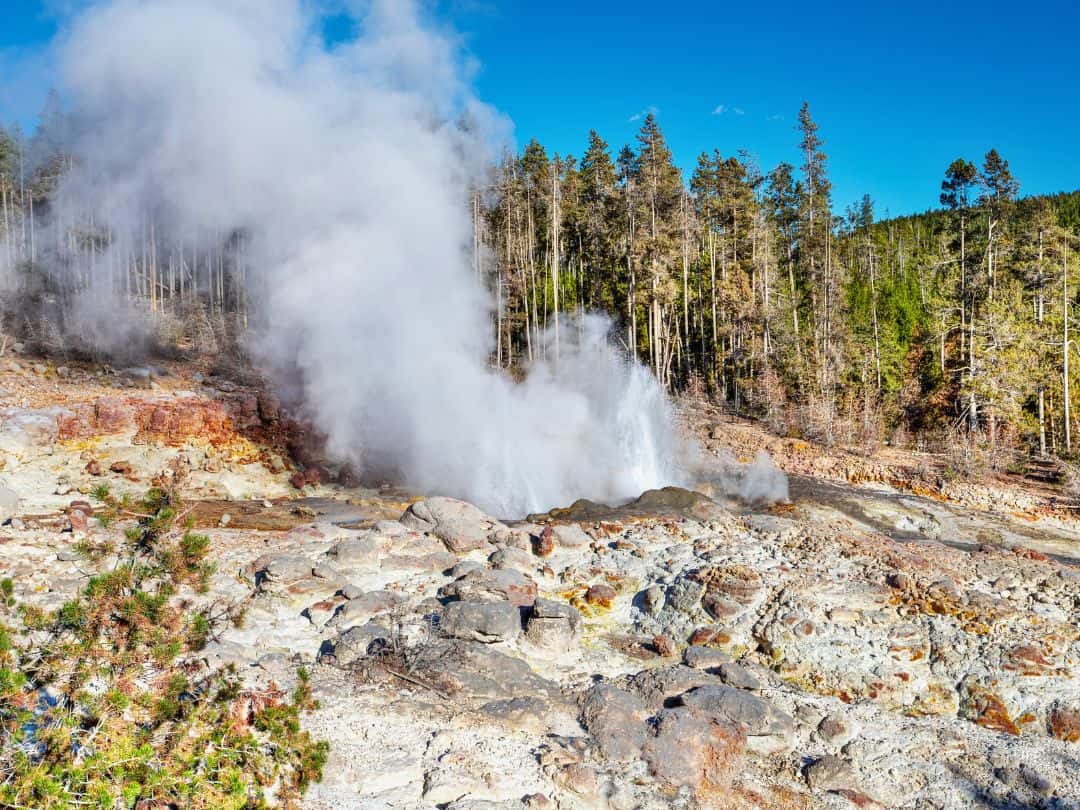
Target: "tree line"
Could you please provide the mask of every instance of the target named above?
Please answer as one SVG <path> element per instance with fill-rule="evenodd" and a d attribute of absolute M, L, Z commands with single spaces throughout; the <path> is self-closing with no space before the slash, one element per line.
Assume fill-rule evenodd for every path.
<path fill-rule="evenodd" d="M 497 296 L 495 365 L 518 369 L 559 346 L 540 337 L 559 315 L 599 309 L 612 316 L 627 352 L 652 368 L 660 382 L 674 390 L 702 391 L 737 414 L 764 419 L 780 432 L 832 442 L 871 444 L 886 441 L 939 447 L 960 437 L 987 445 L 1066 455 L 1073 453 L 1072 397 L 1077 389 L 1074 311 L 1079 284 L 1068 275 L 1080 228 L 1080 193 L 1022 198 L 1007 161 L 992 148 L 978 164 L 962 158 L 943 168 L 939 211 L 878 221 L 869 195 L 841 212 L 834 209 L 823 138 L 805 103 L 798 116 L 797 161 L 763 171 L 749 153 L 702 152 L 687 179 L 676 165 L 655 116 L 645 117 L 635 142 L 614 153 L 594 130 L 580 159 L 548 153 L 535 139 L 492 169 L 489 186 L 473 190 L 481 271 Z"/>
<path fill-rule="evenodd" d="M 802 105 L 791 161 L 764 171 L 749 153 L 703 152 L 687 175 L 676 165 L 655 115 L 646 115 L 634 143 L 615 151 L 593 130 L 580 157 L 550 153 L 536 140 L 492 166 L 482 184 L 465 190 L 474 221 L 474 269 L 496 300 L 492 365 L 516 375 L 539 359 L 557 362 L 562 330 L 574 328 L 576 314 L 599 311 L 611 316 L 615 338 L 667 388 L 709 397 L 734 413 L 764 420 L 776 431 L 825 441 L 872 446 L 883 441 L 934 448 L 964 442 L 1068 457 L 1074 453 L 1073 397 L 1078 389 L 1075 309 L 1080 283 L 1073 272 L 1080 233 L 1080 192 L 1023 198 L 1006 160 L 992 148 L 978 163 L 961 157 L 942 169 L 939 210 L 878 221 L 870 196 L 840 212 L 833 205 L 824 140 L 806 104 Z M 9 302 L 12 290 L 64 297 L 104 272 L 110 287 L 162 318 L 199 319 L 203 324 L 246 323 L 248 275 L 244 233 L 194 233 L 181 240 L 162 236 L 149 212 L 138 237 L 113 250 L 105 267 L 95 260 L 114 237 L 88 219 L 51 216 L 61 175 L 71 166 L 56 133 L 64 127 L 59 102 L 53 97 L 33 138 L 0 128 L 0 262 Z M 48 332 L 24 299 L 4 324 L 12 331 Z"/>

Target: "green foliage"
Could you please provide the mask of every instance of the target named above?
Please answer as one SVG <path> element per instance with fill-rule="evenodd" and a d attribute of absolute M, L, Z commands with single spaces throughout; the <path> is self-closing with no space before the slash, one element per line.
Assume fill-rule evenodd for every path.
<path fill-rule="evenodd" d="M 2 600 L 0 630 L 0 723 L 5 737 L 0 752 L 0 806 L 43 808 L 193 808 L 197 810 L 247 810 L 271 805 L 295 806 L 309 782 L 320 779 L 329 747 L 301 729 L 301 714 L 314 707 L 306 672 L 299 673 L 299 686 L 290 698 L 275 687 L 247 689 L 232 668 L 189 675 L 172 665 L 178 657 L 204 647 L 219 621 L 237 621 L 241 610 L 220 611 L 216 618 L 173 597 L 184 586 L 203 587 L 208 573 L 209 537 L 174 528 L 182 509 L 174 490 L 151 490 L 138 505 L 139 517 L 128 530 L 118 565 L 91 577 L 80 595 L 50 614 L 14 603 L 14 586 L 0 582 Z M 119 511 L 120 504 L 101 492 L 107 508 Z"/>

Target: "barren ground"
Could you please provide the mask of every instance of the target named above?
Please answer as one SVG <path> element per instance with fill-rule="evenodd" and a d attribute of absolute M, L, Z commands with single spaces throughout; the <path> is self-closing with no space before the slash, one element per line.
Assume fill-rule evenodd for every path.
<path fill-rule="evenodd" d="M 184 466 L 192 515 L 211 535 L 218 573 L 207 598 L 248 602 L 245 626 L 223 630 L 199 657 L 203 667 L 235 662 L 251 681 L 290 683 L 298 664 L 311 665 L 320 706 L 307 725 L 334 746 L 325 777 L 306 797 L 310 808 L 475 808 L 848 807 L 961 808 L 1080 807 L 1080 529 L 1061 491 L 1008 476 L 973 483 L 948 478 L 935 458 L 890 449 L 870 458 L 770 436 L 755 425 L 725 421 L 699 407 L 683 414 L 709 450 L 747 459 L 765 448 L 791 476 L 791 503 L 762 507 L 674 492 L 649 498 L 647 508 L 498 520 L 465 503 L 380 487 L 358 487 L 349 472 L 319 462 L 316 450 L 269 395 L 188 365 L 124 372 L 10 355 L 0 358 L 0 577 L 13 577 L 19 599 L 54 609 L 79 589 L 93 568 L 73 547 L 79 540 L 123 530 L 80 519 L 69 507 L 103 482 L 115 492 L 142 493 L 170 462 Z"/>

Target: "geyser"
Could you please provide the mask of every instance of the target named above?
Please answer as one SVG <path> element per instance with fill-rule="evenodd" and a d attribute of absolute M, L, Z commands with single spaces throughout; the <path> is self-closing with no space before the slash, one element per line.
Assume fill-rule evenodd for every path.
<path fill-rule="evenodd" d="M 471 268 L 471 226 L 466 194 L 503 136 L 504 121 L 471 94 L 466 61 L 453 35 L 436 29 L 413 0 L 380 0 L 353 4 L 358 31 L 352 40 L 326 46 L 309 4 L 294 0 L 117 0 L 95 4 L 75 18 L 57 46 L 65 97 L 71 105 L 74 165 L 55 197 L 58 221 L 106 224 L 112 240 L 82 272 L 93 289 L 153 221 L 157 240 L 183 240 L 190 234 L 241 235 L 256 319 L 252 350 L 281 379 L 299 377 L 304 409 L 328 438 L 330 452 L 362 469 L 393 472 L 408 487 L 466 498 L 501 516 L 524 515 L 583 497 L 612 501 L 680 480 L 680 452 L 666 395 L 644 368 L 623 358 L 606 340 L 607 323 L 593 316 L 563 327 L 558 361 L 539 362 L 520 384 L 489 368 L 491 298 Z M 82 315 L 107 342 L 113 297 L 88 293 Z"/>

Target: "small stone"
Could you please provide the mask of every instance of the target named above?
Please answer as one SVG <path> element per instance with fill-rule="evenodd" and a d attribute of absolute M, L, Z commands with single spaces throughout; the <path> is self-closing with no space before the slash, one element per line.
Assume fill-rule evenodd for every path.
<path fill-rule="evenodd" d="M 99 461 L 95 459 L 91 459 L 87 464 L 85 468 L 86 473 L 92 476 L 99 476 L 103 474 L 103 470 Z"/>
<path fill-rule="evenodd" d="M 116 461 L 111 464 L 109 468 L 111 472 L 122 475 L 130 475 L 133 469 L 131 464 L 126 461 Z"/>
<path fill-rule="evenodd" d="M 683 656 L 684 663 L 688 666 L 700 670 L 711 670 L 732 661 L 731 656 L 717 649 L 698 645 L 693 645 L 685 649 Z"/>
<path fill-rule="evenodd" d="M 1055 706 L 1051 711 L 1049 717 L 1049 728 L 1052 736 L 1066 742 L 1080 742 L 1080 708 L 1070 708 L 1063 706 Z"/>
<path fill-rule="evenodd" d="M 554 781 L 562 787 L 582 797 L 591 798 L 596 796 L 599 785 L 596 771 L 592 767 L 579 763 L 570 763 L 554 774 Z"/>
<path fill-rule="evenodd" d="M 301 490 L 306 486 L 307 482 L 303 472 L 297 471 L 292 474 L 289 480 L 291 485 L 296 489 Z"/>
<path fill-rule="evenodd" d="M 674 658 L 678 655 L 678 649 L 674 641 L 669 637 L 665 635 L 659 635 L 653 638 L 652 643 L 658 654 L 664 657 Z"/>
<path fill-rule="evenodd" d="M 617 593 L 613 587 L 605 583 L 598 583 L 590 587 L 585 594 L 585 599 L 590 605 L 594 605 L 606 608 L 611 608 L 617 595 Z"/>
<path fill-rule="evenodd" d="M 1055 791 L 1055 783 L 1050 777 L 1032 766 L 1025 763 L 1020 766 L 1020 775 L 1026 784 L 1038 793 L 1044 796 L 1049 796 Z"/>
<path fill-rule="evenodd" d="M 657 615 L 664 606 L 664 589 L 654 584 L 642 592 L 642 604 L 646 612 L 650 615 Z"/>
<path fill-rule="evenodd" d="M 536 555 L 541 557 L 545 557 L 552 554 L 555 546 L 553 534 L 553 530 L 551 526 L 544 526 L 542 530 L 533 538 L 533 550 Z"/>
<path fill-rule="evenodd" d="M 854 730 L 849 722 L 839 714 L 830 714 L 820 722 L 817 728 L 817 733 L 827 743 L 841 747 L 851 740 L 854 735 Z"/>
<path fill-rule="evenodd" d="M 858 782 L 857 775 L 851 763 L 839 757 L 827 755 L 808 766 L 805 773 L 807 783 L 813 790 L 830 791 L 847 790 L 858 791 Z"/>
<path fill-rule="evenodd" d="M 223 513 L 219 519 L 219 526 L 223 528 L 228 526 L 231 521 L 231 515 L 228 513 Z"/>

